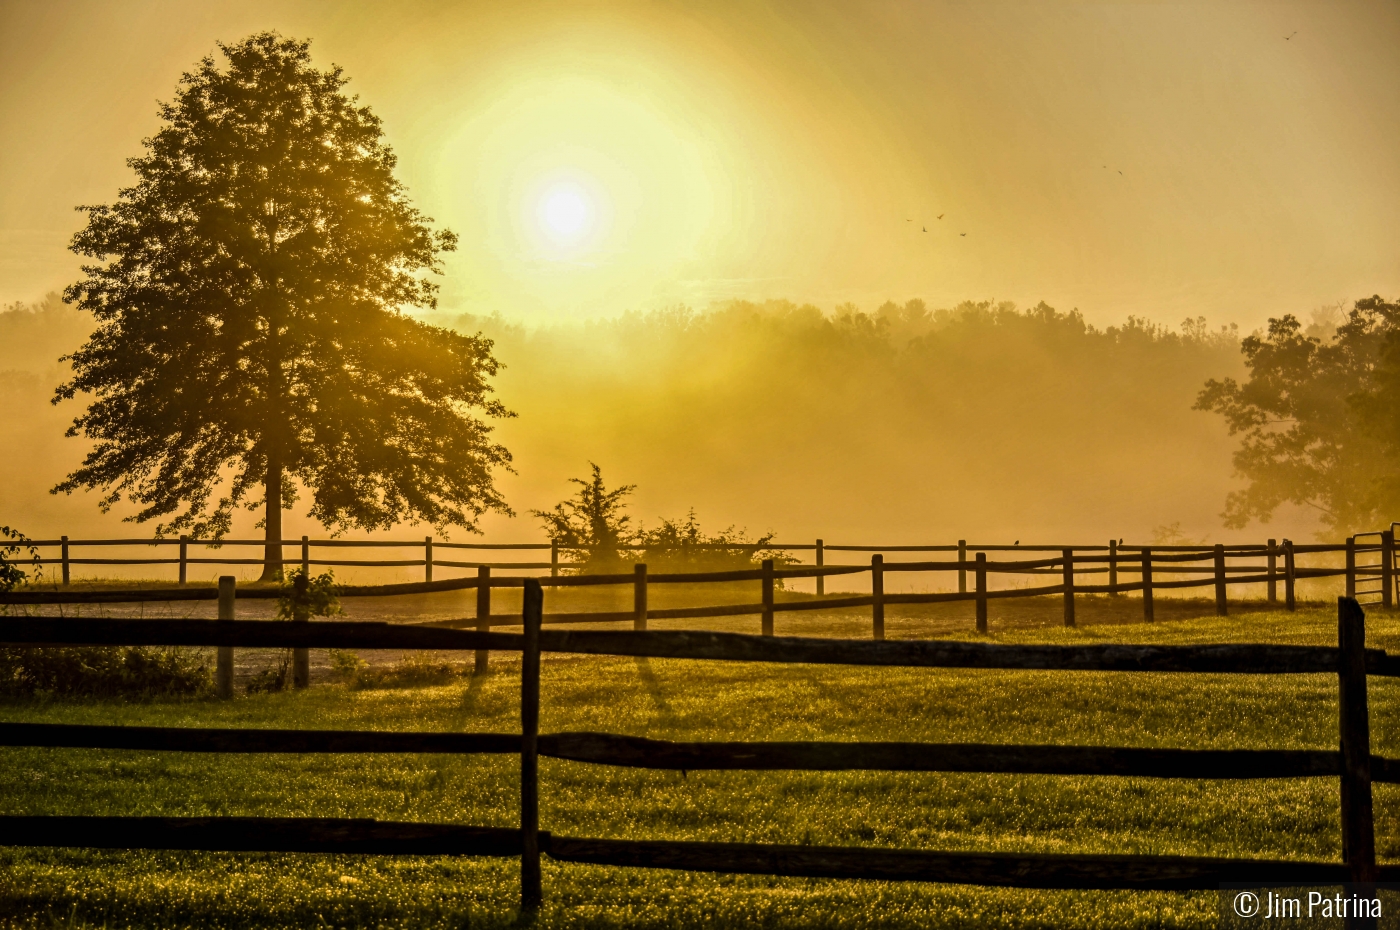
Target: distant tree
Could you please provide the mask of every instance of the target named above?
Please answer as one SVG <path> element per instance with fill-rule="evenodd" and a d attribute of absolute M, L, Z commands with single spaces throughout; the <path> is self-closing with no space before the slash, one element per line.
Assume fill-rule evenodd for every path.
<path fill-rule="evenodd" d="M 605 570 L 619 566 L 622 560 L 620 547 L 633 541 L 635 534 L 628 526 L 632 519 L 625 512 L 625 498 L 635 490 L 636 485 L 623 485 L 611 490 L 607 489 L 597 464 L 590 462 L 592 474 L 590 479 L 571 478 L 570 482 L 579 486 L 580 490 L 572 497 L 557 504 L 550 511 L 530 510 L 531 514 L 541 519 L 549 537 L 563 549 L 570 550 L 584 561 L 591 570 Z"/>
<path fill-rule="evenodd" d="M 1245 385 L 1230 378 L 1207 381 L 1194 407 L 1224 415 L 1231 434 L 1243 434 L 1241 445 L 1232 458 L 1237 473 L 1248 481 L 1248 487 L 1228 494 L 1224 516 L 1226 527 L 1243 528 L 1252 518 L 1267 523 L 1281 504 L 1292 503 L 1316 509 L 1327 527 L 1346 533 L 1377 526 L 1400 515 L 1400 358 L 1400 306 L 1375 297 L 1357 301 L 1329 342 L 1306 334 L 1296 316 L 1270 319 L 1267 334 L 1247 336 L 1240 345 L 1251 373 Z"/>
<path fill-rule="evenodd" d="M 64 296 L 95 315 L 100 327 L 71 359 L 74 377 L 58 388 L 55 403 L 86 391 L 96 397 L 67 432 L 96 440 L 84 463 L 53 490 L 101 489 L 104 512 L 125 496 L 140 508 L 131 521 L 161 520 L 155 532 L 218 537 L 229 531 L 234 508 L 262 509 L 266 543 L 263 579 L 277 577 L 283 511 L 295 503 L 298 483 L 311 494 L 310 515 L 327 527 L 377 529 L 405 520 L 472 529 L 486 510 L 510 512 L 494 487 L 492 468 L 508 467 L 510 456 L 471 410 L 496 418 L 511 415 L 489 395 L 488 377 L 497 372 L 491 341 L 426 325 L 401 313 L 405 307 L 435 308 L 437 286 L 419 272 L 440 273 L 439 254 L 456 246 L 451 231 L 432 232 L 392 173 L 396 162 L 376 116 L 345 93 L 342 71 L 314 69 L 305 43 L 266 32 L 221 48 L 226 67 L 207 57 L 182 78 L 174 102 L 160 106 L 163 125 L 130 163 L 138 179 L 113 205 L 84 207 L 89 222 L 73 241 L 73 251 L 97 260 Z"/>

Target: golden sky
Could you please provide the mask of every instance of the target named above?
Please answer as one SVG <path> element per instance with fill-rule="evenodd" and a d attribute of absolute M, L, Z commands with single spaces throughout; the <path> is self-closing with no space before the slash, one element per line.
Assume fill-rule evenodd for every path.
<path fill-rule="evenodd" d="M 443 280 L 443 308 L 541 322 L 736 297 L 862 304 L 921 296 L 934 306 L 987 297 L 1081 308 L 1092 323 L 1114 323 L 1133 313 L 1172 323 L 1197 314 L 1251 328 L 1273 315 L 1400 289 L 1400 5 L 1392 3 L 757 3 L 179 2 L 40 3 L 0 2 L 0 301 L 33 300 L 75 278 L 77 261 L 64 247 L 81 220 L 73 205 L 111 201 L 130 175 L 123 162 L 156 127 L 156 100 L 171 98 L 179 74 L 221 41 L 269 28 L 312 40 L 316 62 L 344 66 L 355 91 L 381 116 L 416 205 L 462 237 Z"/>

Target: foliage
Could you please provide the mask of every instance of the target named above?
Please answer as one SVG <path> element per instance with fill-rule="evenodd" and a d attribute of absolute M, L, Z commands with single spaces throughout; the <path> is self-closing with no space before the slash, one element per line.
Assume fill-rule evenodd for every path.
<path fill-rule="evenodd" d="M 368 667 L 368 663 L 359 656 L 354 650 L 331 649 L 327 652 L 333 676 L 342 680 L 349 680 L 354 678 L 359 672 Z"/>
<path fill-rule="evenodd" d="M 148 647 L 0 647 L 0 695 L 11 697 L 33 697 L 43 695 L 59 697 L 145 697 L 200 694 L 211 684 L 207 661 L 198 654 L 182 649 L 160 649 Z M 28 579 L 26 573 L 8 559 L 26 549 L 38 575 L 42 571 L 37 550 L 23 534 L 7 526 L 0 526 L 0 537 L 10 541 L 0 546 L 0 592 L 7 592 Z"/>
<path fill-rule="evenodd" d="M 201 695 L 210 690 L 212 679 L 207 657 L 199 652 L 177 648 L 132 647 L 0 647 L 0 694 L 10 697 L 120 698 L 144 698 Z"/>
<path fill-rule="evenodd" d="M 656 529 L 639 531 L 636 541 L 645 547 L 639 557 L 653 571 L 683 572 L 737 570 L 759 567 L 764 560 L 771 559 L 779 566 L 799 561 L 782 551 L 768 548 L 775 534 L 769 533 L 751 541 L 746 531 L 731 526 L 715 534 L 707 534 L 700 528 L 694 509 L 690 509 L 684 523 L 664 518 Z"/>
<path fill-rule="evenodd" d="M 276 618 L 280 620 L 297 621 L 308 621 L 313 617 L 329 617 L 341 614 L 342 610 L 337 594 L 333 571 L 328 571 L 313 578 L 304 570 L 299 568 L 284 576 L 279 591 Z"/>
<path fill-rule="evenodd" d="M 246 693 L 250 695 L 261 693 L 281 693 L 290 685 L 293 651 L 288 649 L 278 651 L 274 664 L 251 675 L 245 685 Z"/>
<path fill-rule="evenodd" d="M 302 568 L 282 576 L 277 605 L 276 619 L 287 621 L 308 621 L 315 616 L 327 617 L 341 614 L 341 608 L 336 592 L 333 573 L 329 571 L 313 578 Z M 293 649 L 280 650 L 273 665 L 254 674 L 246 684 L 247 693 L 275 693 L 286 689 L 289 684 L 293 655 Z"/>
<path fill-rule="evenodd" d="M 26 581 L 29 575 L 11 559 L 27 550 L 36 578 L 42 576 L 42 566 L 37 548 L 33 546 L 24 534 L 7 526 L 0 526 L 0 537 L 9 542 L 0 543 L 0 592 L 7 592 Z"/>
<path fill-rule="evenodd" d="M 751 541 L 745 531 L 732 526 L 712 536 L 701 529 L 693 507 L 683 521 L 662 518 L 660 525 L 652 530 L 631 528 L 625 500 L 637 486 L 629 484 L 608 490 L 597 464 L 590 462 L 592 474 L 590 479 L 572 478 L 570 482 L 579 486 L 579 492 L 548 511 L 532 510 L 532 514 L 543 521 L 545 531 L 573 561 L 581 563 L 585 572 L 614 572 L 620 570 L 624 562 L 645 562 L 652 571 L 676 571 L 732 570 L 754 567 L 769 557 L 782 564 L 796 560 L 768 547 L 773 533 Z"/>
<path fill-rule="evenodd" d="M 531 510 L 531 514 L 543 520 L 546 534 L 574 559 L 587 563 L 587 570 L 608 571 L 617 569 L 624 562 L 619 547 L 631 543 L 635 534 L 628 526 L 632 519 L 625 512 L 625 498 L 635 489 L 636 485 L 625 485 L 609 490 L 602 479 L 600 465 L 590 462 L 592 473 L 591 479 L 570 478 L 570 482 L 579 486 L 580 490 L 573 497 L 560 502 L 551 511 Z"/>
<path fill-rule="evenodd" d="M 1280 505 L 1288 502 L 1317 510 L 1326 526 L 1345 534 L 1387 523 L 1400 511 L 1400 476 L 1394 455 L 1400 451 L 1400 423 L 1395 412 L 1400 386 L 1400 306 L 1374 297 L 1358 301 L 1328 341 L 1307 333 L 1293 314 L 1270 320 L 1266 334 L 1254 333 L 1240 343 L 1251 376 L 1244 385 L 1231 378 L 1209 380 L 1199 394 L 1194 408 L 1222 414 L 1232 435 L 1243 435 L 1233 460 L 1236 471 L 1249 485 L 1228 495 L 1224 515 L 1226 527 L 1241 528 L 1254 518 L 1266 524 Z"/>
<path fill-rule="evenodd" d="M 160 106 L 161 127 L 130 163 L 138 178 L 112 205 L 84 207 L 88 220 L 71 249 L 94 260 L 64 297 L 97 317 L 97 332 L 71 356 L 73 378 L 58 388 L 54 403 L 88 392 L 94 399 L 67 432 L 94 440 L 92 452 L 54 491 L 101 488 L 104 511 L 125 497 L 138 506 L 133 521 L 159 520 L 157 534 L 179 531 L 215 538 L 228 531 L 235 507 L 263 508 L 268 539 L 280 538 L 281 510 L 292 507 L 299 485 L 311 494 L 310 515 L 330 528 L 383 528 L 405 520 L 472 527 L 486 510 L 510 512 L 493 486 L 492 468 L 508 467 L 510 455 L 470 411 L 498 418 L 511 415 L 487 395 L 497 367 L 490 340 L 425 325 L 400 311 L 435 306 L 437 286 L 419 273 L 440 273 L 439 255 L 456 247 L 451 231 L 432 232 L 393 174 L 396 162 L 375 114 L 346 93 L 343 72 L 313 68 L 307 44 L 265 32 L 221 48 L 223 68 L 210 55 L 183 77 L 174 101 Z"/>

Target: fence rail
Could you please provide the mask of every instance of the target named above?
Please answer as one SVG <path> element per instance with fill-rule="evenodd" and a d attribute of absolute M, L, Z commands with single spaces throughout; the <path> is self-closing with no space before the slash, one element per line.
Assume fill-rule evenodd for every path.
<path fill-rule="evenodd" d="M 551 561 L 490 563 L 433 562 L 433 546 L 485 549 L 491 544 L 388 541 L 317 540 L 315 544 L 339 546 L 425 546 L 426 581 L 384 585 L 342 585 L 337 592 L 344 597 L 392 596 L 476 590 L 475 614 L 430 622 L 435 626 L 486 632 L 495 627 L 520 625 L 519 615 L 493 612 L 491 590 L 526 586 L 531 581 L 523 576 L 494 574 L 496 569 L 550 568 L 550 576 L 534 579 L 545 587 L 630 586 L 634 593 L 632 610 L 553 612 L 543 618 L 549 625 L 632 623 L 635 630 L 646 630 L 650 621 L 758 615 L 763 636 L 774 635 L 777 615 L 803 611 L 870 608 L 871 638 L 883 641 L 887 606 L 971 602 L 977 631 L 988 632 L 992 602 L 1027 597 L 1061 597 L 1064 625 L 1077 625 L 1077 598 L 1096 594 L 1140 596 L 1144 621 L 1155 620 L 1155 603 L 1159 592 L 1212 587 L 1216 614 L 1228 615 L 1230 586 L 1264 584 L 1268 603 L 1278 603 L 1280 582 L 1287 610 L 1296 609 L 1298 581 L 1342 576 L 1347 596 L 1392 607 L 1396 594 L 1394 529 L 1350 537 L 1342 544 L 1297 545 L 1287 539 L 1262 545 L 1141 547 L 1121 545 L 1061 547 L 1056 556 L 989 560 L 989 552 L 1054 553 L 1056 547 L 1019 545 L 891 546 L 872 555 L 867 565 L 825 564 L 825 550 L 870 551 L 874 546 L 768 546 L 774 549 L 807 549 L 815 551 L 815 565 L 791 565 L 765 559 L 758 568 L 719 571 L 650 573 L 646 564 L 636 564 L 632 572 L 604 574 L 560 574 L 577 566 L 559 560 L 560 548 L 553 544 L 501 544 L 495 548 L 551 549 Z M 278 587 L 254 586 L 222 593 L 211 586 L 106 589 L 32 588 L 0 594 L 0 606 L 221 600 L 220 615 L 234 616 L 234 597 L 261 599 L 280 597 Z M 652 585 L 733 583 L 758 582 L 757 600 L 683 607 L 651 607 L 649 590 Z M 887 574 L 957 576 L 957 590 L 929 592 L 886 591 Z M 834 576 L 869 578 L 870 594 L 825 594 L 825 580 Z M 884 552 L 956 552 L 957 559 L 886 562 Z M 778 595 L 778 587 L 788 580 L 815 578 L 817 596 Z M 153 544 L 150 540 L 63 541 L 65 566 L 82 563 L 68 553 L 71 546 Z M 1298 554 L 1343 553 L 1343 567 L 1299 566 Z M 475 575 L 433 581 L 432 565 L 475 566 Z M 1019 577 L 1037 581 L 1058 578 L 1058 583 L 992 588 L 990 579 Z M 370 563 L 308 560 L 312 540 L 302 537 L 302 565 Z M 185 546 L 199 541 L 156 540 L 154 544 L 182 546 L 181 581 L 185 580 Z M 476 669 L 482 672 L 489 667 L 489 647 L 477 648 Z M 258 545 L 255 540 L 224 540 L 222 545 Z M 307 665 L 304 651 L 295 658 L 299 668 Z M 425 564 L 401 559 L 393 564 Z"/>
<path fill-rule="evenodd" d="M 1278 602 L 1278 582 L 1286 583 L 1285 602 L 1292 604 L 1297 579 L 1346 576 L 1346 595 L 1391 606 L 1398 593 L 1393 523 L 1390 530 L 1360 534 L 1336 544 L 1300 544 L 1270 539 L 1265 544 L 1139 546 L 1110 541 L 1107 545 L 971 544 L 964 540 L 951 544 L 873 546 L 815 543 L 701 544 L 682 549 L 717 550 L 753 557 L 759 553 L 812 553 L 814 564 L 777 570 L 773 578 L 815 578 L 817 596 L 825 595 L 825 579 L 831 575 L 870 571 L 888 553 L 956 553 L 956 560 L 928 560 L 886 564 L 884 571 L 957 572 L 958 594 L 968 594 L 968 573 L 1057 575 L 1081 593 L 1143 593 L 1145 619 L 1153 619 L 1153 591 L 1216 585 L 1218 610 L 1225 612 L 1225 584 L 1266 584 L 1268 602 Z M 222 547 L 260 547 L 269 552 L 267 540 L 248 539 L 140 538 L 97 539 L 64 537 L 32 541 L 37 550 L 55 550 L 36 559 L 42 565 L 59 565 L 61 584 L 70 585 L 73 566 L 176 566 L 179 584 L 186 585 L 191 565 L 258 565 L 297 566 L 308 572 L 314 567 L 423 568 L 423 582 L 434 582 L 434 569 L 525 571 L 548 569 L 553 580 L 586 566 L 567 557 L 578 552 L 556 542 L 524 543 L 458 543 L 439 541 L 430 536 L 412 540 L 285 539 L 273 544 L 277 559 L 217 554 Z M 132 547 L 178 547 L 177 557 L 78 557 L 75 548 Z M 313 555 L 313 549 L 422 549 L 421 558 L 355 559 Z M 549 551 L 549 561 L 442 559 L 436 550 L 492 552 Z M 757 579 L 759 574 L 713 572 L 651 576 L 651 584 L 684 580 L 692 582 Z M 1296 555 L 1345 554 L 1345 568 L 1297 566 Z M 826 565 L 826 553 L 872 553 L 870 566 Z M 1058 553 L 1048 558 L 1009 561 L 988 559 L 988 553 Z M 1155 580 L 1154 568 L 1163 574 L 1212 576 L 1201 580 Z M 657 548 L 638 544 L 618 545 L 619 552 L 653 552 Z M 1107 585 L 1078 585 L 1079 578 L 1107 575 Z M 1045 587 L 1010 597 L 1070 592 Z M 1119 583 L 1119 572 L 1141 575 L 1138 581 Z M 1263 556 L 1265 564 L 1239 564 L 1237 560 Z M 283 558 L 286 548 L 299 549 L 299 558 Z M 191 555 L 190 547 L 203 547 L 205 555 Z M 1176 564 L 1210 560 L 1211 566 Z"/>
<path fill-rule="evenodd" d="M 1367 675 L 1400 676 L 1400 657 L 1365 647 L 1364 613 L 1355 599 L 1339 598 L 1338 647 L 1249 644 L 1199 645 L 1017 645 L 937 641 L 857 641 L 694 632 L 545 630 L 541 580 L 526 579 L 521 635 L 381 623 L 20 619 L 0 620 L 0 644 L 127 644 L 508 650 L 521 652 L 521 734 L 179 728 L 0 723 L 0 745 L 209 752 L 400 752 L 520 754 L 521 820 L 519 829 L 352 819 L 70 817 L 0 816 L 0 841 L 8 845 L 515 856 L 521 857 L 521 908 L 533 911 L 541 903 L 540 857 L 566 862 L 796 876 L 849 877 L 1055 888 L 1200 889 L 1231 882 L 1286 883 L 1400 881 L 1400 865 L 1376 863 L 1371 784 L 1400 781 L 1400 761 L 1370 754 Z M 1337 777 L 1341 784 L 1342 862 L 1163 856 L 1044 855 L 903 849 L 570 838 L 539 829 L 539 755 L 593 764 L 687 770 L 881 770 L 1222 779 Z M 598 733 L 538 733 L 542 652 L 577 653 L 734 661 L 1000 669 L 1257 674 L 1337 673 L 1340 697 L 1339 750 L 1203 750 L 1101 746 L 830 742 L 676 742 Z"/>

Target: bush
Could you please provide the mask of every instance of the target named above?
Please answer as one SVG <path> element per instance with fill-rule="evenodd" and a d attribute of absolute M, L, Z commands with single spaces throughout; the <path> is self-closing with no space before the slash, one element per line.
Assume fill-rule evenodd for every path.
<path fill-rule="evenodd" d="M 206 656 L 182 648 L 120 647 L 0 647 L 0 697 L 153 697 L 199 695 L 209 690 L 212 683 Z M 0 545 L 0 591 L 8 591 L 28 579 L 25 572 L 8 559 L 27 549 L 38 578 L 41 571 L 37 552 L 24 535 L 6 526 L 0 526 L 0 536 L 9 541 Z"/>
<path fill-rule="evenodd" d="M 339 615 L 342 611 L 337 595 L 332 571 L 312 578 L 306 570 L 297 569 L 281 578 L 276 619 L 286 621 L 307 621 L 316 616 L 326 617 Z M 253 675 L 245 686 L 248 694 L 282 692 L 291 682 L 292 649 L 287 649 L 280 652 L 276 664 Z"/>
<path fill-rule="evenodd" d="M 628 564 L 635 561 L 645 562 L 652 571 L 685 572 L 757 569 L 763 560 L 771 559 L 780 566 L 797 560 L 769 547 L 773 533 L 751 541 L 744 530 L 731 527 L 712 535 L 703 532 L 692 508 L 683 521 L 664 519 L 656 530 L 630 529 L 625 500 L 636 485 L 623 485 L 610 490 L 605 486 L 599 466 L 591 462 L 592 476 L 588 479 L 569 479 L 581 488 L 573 497 L 557 504 L 552 511 L 531 510 L 532 514 L 541 519 L 549 536 L 585 573 L 609 573 L 625 571 Z"/>
<path fill-rule="evenodd" d="M 636 542 L 646 547 L 638 557 L 649 566 L 649 571 L 686 572 L 747 570 L 760 567 L 763 560 L 772 559 L 778 567 L 798 561 L 781 551 L 769 548 L 774 534 L 770 533 L 751 541 L 746 532 L 731 526 L 715 534 L 707 534 L 700 528 L 693 508 L 687 515 L 685 522 L 664 519 L 655 530 L 641 530 L 636 537 Z"/>
<path fill-rule="evenodd" d="M 212 679 L 207 656 L 185 648 L 125 647 L 22 647 L 0 648 L 0 694 L 9 697 L 130 697 L 145 698 L 202 695 L 211 689 Z"/>

